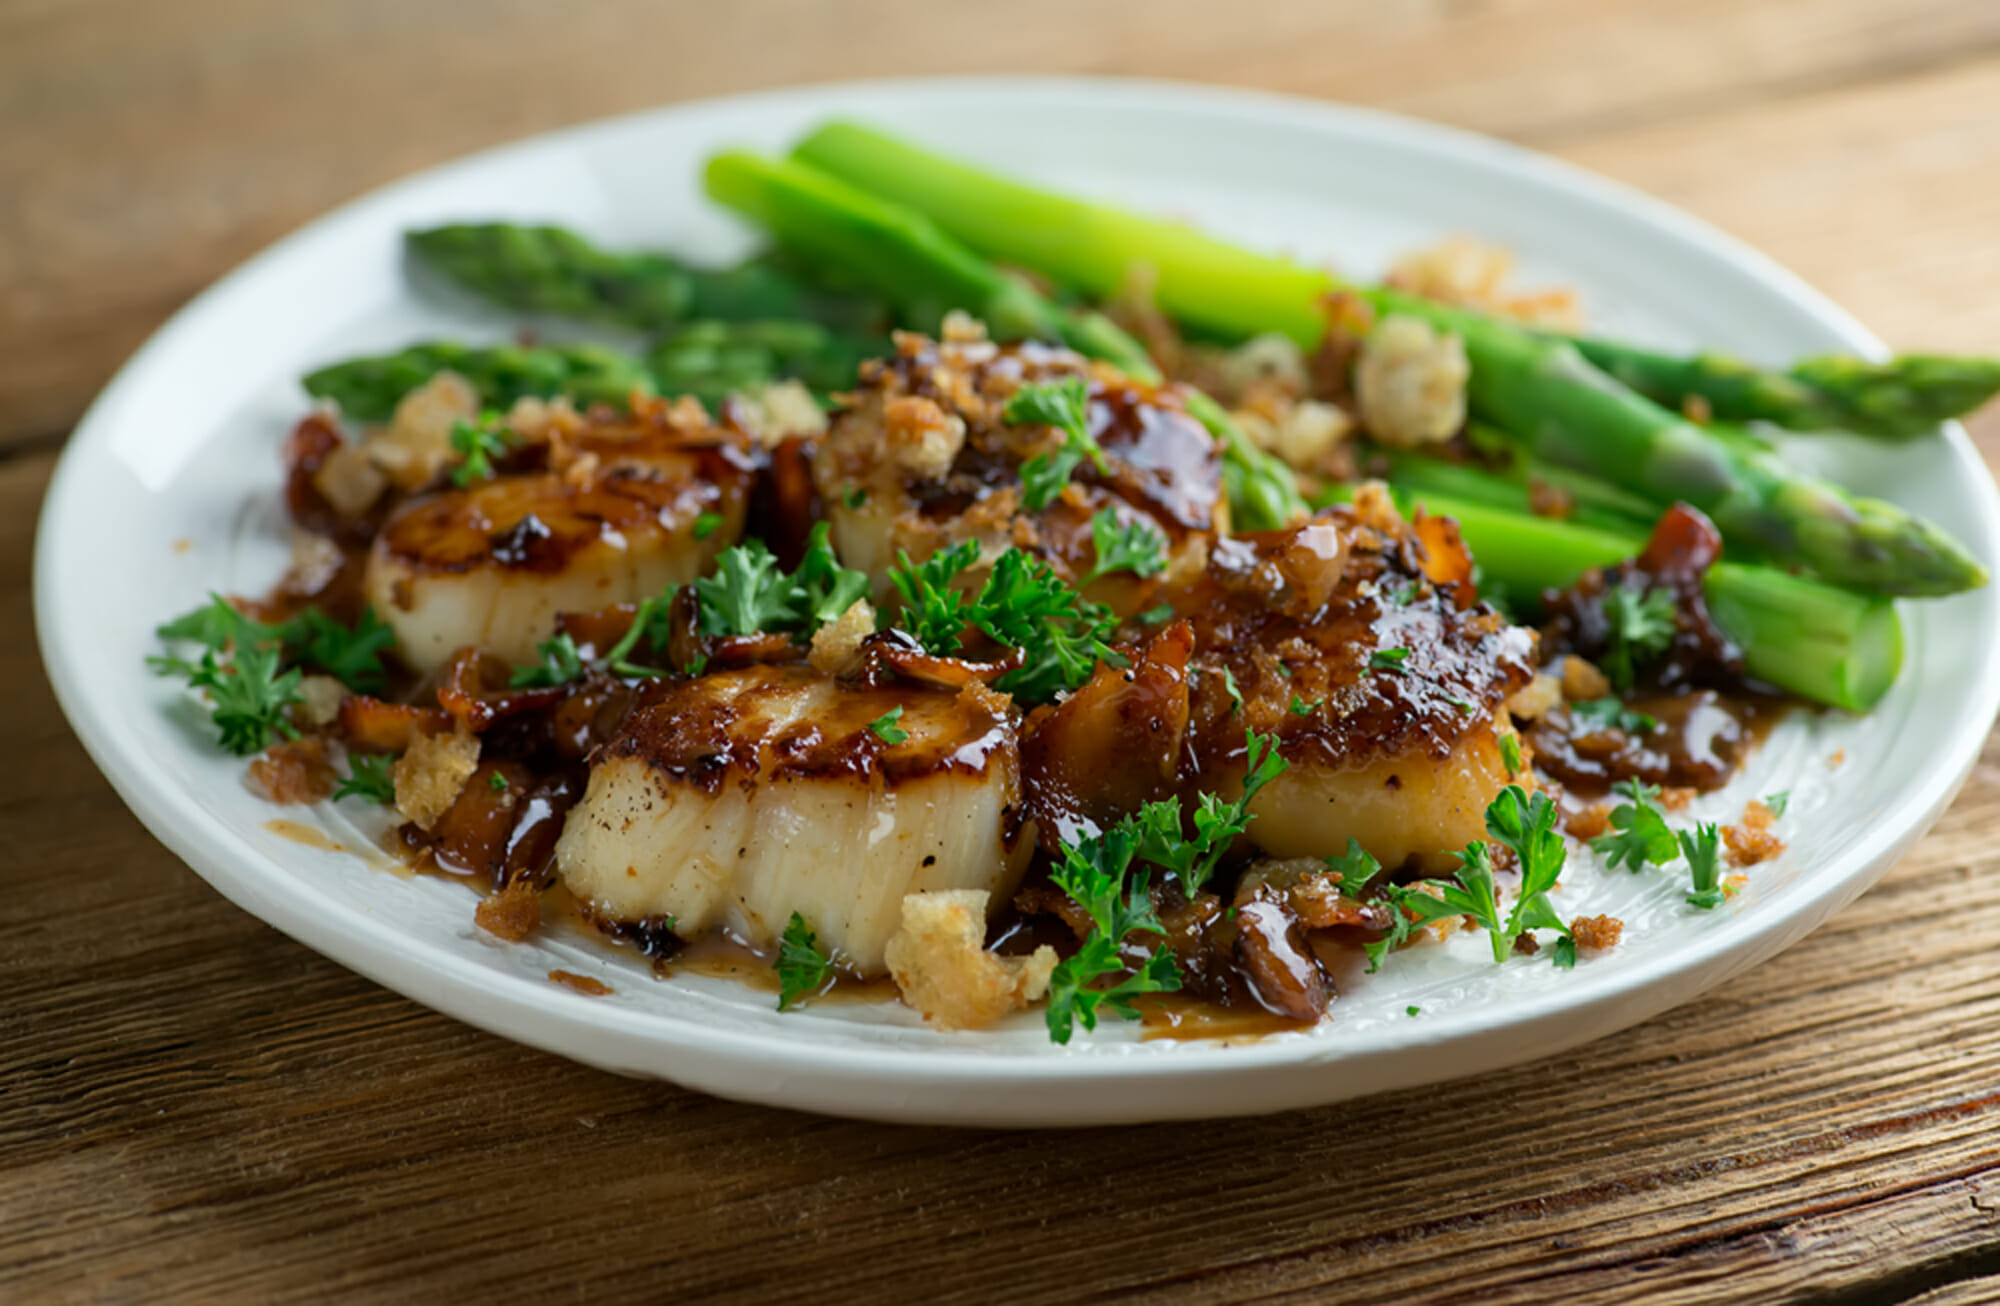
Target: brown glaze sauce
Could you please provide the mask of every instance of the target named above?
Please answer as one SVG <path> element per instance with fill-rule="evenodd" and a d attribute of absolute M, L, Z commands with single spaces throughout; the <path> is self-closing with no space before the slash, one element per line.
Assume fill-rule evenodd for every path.
<path fill-rule="evenodd" d="M 1636 695 L 1627 700 L 1628 710 L 1654 718 L 1656 729 L 1631 732 L 1576 722 L 1566 707 L 1556 708 L 1526 732 L 1538 769 L 1579 796 L 1598 797 L 1628 778 L 1663 787 L 1682 787 L 1708 792 L 1724 787 L 1780 720 L 1799 706 L 1787 699 L 1748 692 L 1727 693 L 1705 688 L 1673 693 L 1656 692 Z"/>

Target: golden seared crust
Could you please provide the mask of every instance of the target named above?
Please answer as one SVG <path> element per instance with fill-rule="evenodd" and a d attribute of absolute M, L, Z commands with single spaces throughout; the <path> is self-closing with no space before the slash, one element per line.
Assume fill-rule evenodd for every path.
<path fill-rule="evenodd" d="M 1344 508 L 1329 509 L 1294 529 L 1217 541 L 1205 569 L 1168 597 L 1195 630 L 1190 733 L 1199 771 L 1241 754 L 1246 727 L 1277 735 L 1288 760 L 1336 768 L 1364 766 L 1373 760 L 1413 755 L 1445 759 L 1471 730 L 1488 724 L 1507 697 L 1532 681 L 1535 636 L 1470 597 L 1469 587 L 1432 581 L 1432 574 L 1454 571 L 1456 559 L 1430 557 L 1416 530 L 1384 531 Z M 1231 678 L 1243 701 L 1237 707 L 1228 687 Z M 1450 542 L 1439 532 L 1427 532 L 1433 544 Z"/>
<path fill-rule="evenodd" d="M 750 476 L 714 452 L 658 447 L 654 440 L 599 441 L 584 446 L 588 458 L 582 474 L 549 472 L 507 476 L 415 499 L 389 518 L 374 543 L 377 557 L 421 574 L 451 574 L 484 567 L 531 573 L 557 573 L 593 547 L 621 551 L 639 541 L 689 533 L 703 513 L 714 513 L 722 522 L 703 540 L 718 549 L 741 534 Z"/>
<path fill-rule="evenodd" d="M 674 780 L 713 793 L 729 782 L 847 778 L 865 784 L 896 784 L 933 775 L 983 776 L 996 761 L 1016 767 L 1015 719 L 1005 699 L 982 690 L 950 691 L 900 685 L 885 690 L 851 686 L 797 664 L 750 667 L 680 682 L 664 682 L 634 711 L 598 760 L 637 759 Z M 900 707 L 901 715 L 882 733 L 908 736 L 893 744 L 870 727 Z"/>
<path fill-rule="evenodd" d="M 980 339 L 942 342 L 901 334 L 894 356 L 864 366 L 861 385 L 835 419 L 814 463 L 815 482 L 832 518 L 843 557 L 866 570 L 880 571 L 902 550 L 919 559 L 960 539 L 978 539 L 993 551 L 1018 546 L 1048 559 L 1067 580 L 1081 579 L 1095 561 L 1089 521 L 1100 508 L 1152 520 L 1174 549 L 1224 524 L 1220 455 L 1208 432 L 1186 409 L 1181 387 L 1147 385 L 1066 349 L 1031 343 L 1001 346 Z M 1084 379 L 1089 391 L 1089 430 L 1107 456 L 1106 471 L 1084 462 L 1063 494 L 1037 513 L 1022 504 L 1018 472 L 1026 459 L 1058 449 L 1063 437 L 1045 426 L 1008 424 L 1001 417 L 1007 402 L 1023 385 L 1072 376 Z M 1115 606 L 1124 595 L 1105 595 Z"/>

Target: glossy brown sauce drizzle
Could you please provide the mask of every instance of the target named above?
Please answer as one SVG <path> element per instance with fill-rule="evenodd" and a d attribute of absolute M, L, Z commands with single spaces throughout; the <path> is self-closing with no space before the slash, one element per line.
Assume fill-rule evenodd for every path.
<path fill-rule="evenodd" d="M 529 919 L 647 958 L 655 974 L 723 977 L 775 995 L 774 957 L 726 936 L 682 941 L 668 919 L 602 920 L 555 882 L 554 845 L 597 757 L 613 746 L 700 787 L 762 764 L 739 751 L 771 746 L 800 777 L 900 776 L 866 725 L 891 707 L 965 715 L 958 753 L 898 764 L 979 770 L 1002 741 L 1020 734 L 1024 798 L 1011 829 L 1039 821 L 1048 842 L 1081 838 L 1146 802 L 1207 787 L 1240 760 L 1246 725 L 1279 736 L 1288 759 L 1337 767 L 1406 752 L 1441 757 L 1533 676 L 1534 640 L 1480 602 L 1454 526 L 1439 519 L 1393 530 L 1337 508 L 1298 529 L 1214 540 L 1202 567 L 1161 586 L 1178 619 L 1124 634 L 1128 668 L 1105 668 L 1085 689 L 1027 718 L 983 709 L 976 689 L 1001 668 L 933 656 L 876 635 L 863 672 L 828 708 L 774 741 L 744 726 L 756 716 L 755 691 L 718 699 L 716 684 L 762 682 L 781 695 L 812 681 L 801 643 L 785 636 L 718 637 L 702 634 L 688 589 L 629 656 L 645 666 L 709 668 L 707 680 L 674 674 L 633 685 L 597 671 L 562 687 L 513 687 L 508 666 L 469 649 L 427 680 L 397 674 L 379 696 L 349 699 L 337 733 L 351 749 L 401 751 L 413 737 L 463 726 L 481 734 L 479 769 L 432 828 L 400 827 L 393 851 L 420 872 L 448 876 L 486 894 L 533 899 Z M 1598 727 L 1557 706 L 1529 731 L 1539 770 L 1582 796 L 1626 778 L 1705 791 L 1723 785 L 1791 705 L 1743 686 L 1740 655 L 1714 626 L 1701 599 L 1701 576 L 1720 548 L 1705 518 L 1671 511 L 1638 559 L 1546 596 L 1542 652 L 1600 657 L 1607 647 L 1606 596 L 1620 588 L 1675 596 L 1675 634 L 1627 705 L 1658 723 L 1644 731 Z M 1385 927 L 1379 902 L 1346 902 L 1313 917 L 1289 883 L 1235 885 L 1245 860 L 1237 855 L 1194 900 L 1156 886 L 1157 904 L 1187 987 L 1141 1002 L 1143 1038 L 1251 1039 L 1310 1026 L 1358 973 L 1358 947 Z M 1114 466 L 1078 472 L 1081 503 L 1123 502 L 1147 513 L 1175 540 L 1209 527 L 1222 489 L 1213 445 L 1172 389 L 1108 384 L 1093 373 L 1089 422 Z M 293 433 L 288 497 L 296 521 L 335 543 L 330 562 L 292 577 L 252 611 L 274 621 L 311 604 L 350 624 L 360 614 L 362 558 L 397 506 L 386 501 L 357 521 L 332 516 L 310 478 L 341 437 L 318 416 Z M 694 481 L 713 486 L 790 555 L 818 510 L 808 445 L 682 444 Z M 995 907 L 989 945 L 1015 956 L 1047 943 L 1067 953 L 1088 926 L 1048 880 L 1044 850 L 1016 901 Z M 1017 478 L 1022 452 L 997 424 L 971 429 L 964 452 L 923 510 L 947 516 Z M 610 516 L 563 533 L 530 513 L 468 544 L 473 553 L 514 568 L 553 568 Z M 1031 345 L 988 349 L 972 367 L 979 384 L 1079 373 L 1085 365 L 1066 351 Z M 622 512 L 685 513 L 678 482 L 609 473 L 600 480 Z M 637 611 L 629 603 L 561 619 L 587 661 L 620 639 Z M 1044 543 L 1072 565 L 1089 557 L 1088 515 L 1070 502 L 1047 515 Z M 837 971 L 813 1001 L 876 1002 L 897 996 L 888 978 L 863 981 Z M 944 395 L 932 377 L 937 355 L 919 350 L 887 363 L 906 393 Z M 272 830 L 316 847 L 340 848 L 309 826 L 274 820 Z M 1411 667 L 1382 669 L 1372 655 L 1400 652 Z M 588 978 L 552 971 L 551 980 L 588 992 Z M 505 470 L 541 472 L 532 449 Z"/>

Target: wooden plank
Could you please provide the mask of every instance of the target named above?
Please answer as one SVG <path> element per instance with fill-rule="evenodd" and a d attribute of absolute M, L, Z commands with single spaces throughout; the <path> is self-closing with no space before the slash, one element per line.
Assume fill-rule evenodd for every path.
<path fill-rule="evenodd" d="M 19 687 L 4 714 L 6 755 L 36 759 L 0 789 L 14 888 L 0 903 L 0 1158 L 0 1298 L 322 1299 L 330 1293 L 435 1297 L 587 1291 L 593 1296 L 888 1297 L 1071 1299 L 1080 1288 L 1181 1299 L 1510 1300 L 1796 1300 L 1835 1290 L 1885 1296 L 2000 1267 L 2000 895 L 2000 741 L 1991 744 L 1959 803 L 1884 884 L 1799 946 L 1706 999 L 1588 1048 L 1482 1080 L 1268 1119 L 1057 1134 L 898 1129 L 743 1107 L 583 1069 L 457 1025 L 352 976 L 228 906 L 148 838 L 91 770 L 38 678 L 28 620 L 28 534 L 50 455 L 0 460 L 0 674 Z M 1979 432 L 1988 453 L 2000 452 L 2000 422 Z"/>
<path fill-rule="evenodd" d="M 1913 0 L 1890 9 L 1868 0 L 1781 0 L 1749 7 L 1730 0 L 1531 0 L 1386 6 L 1250 0 L 1219 13 L 1207 0 L 1047 0 L 954 10 L 948 23 L 918 0 L 874 0 L 836 7 L 802 0 L 745 0 L 726 8 L 637 2 L 492 9 L 444 0 L 373 0 L 309 7 L 209 0 L 165 6 L 136 0 L 49 0 L 0 13 L 0 445 L 60 434 L 122 359 L 182 301 L 254 250 L 340 201 L 393 177 L 531 131 L 674 99 L 830 77 L 1016 69 L 1143 74 L 1251 84 L 1385 106 L 1537 142 L 1573 141 L 1631 124 L 1973 59 L 2000 46 L 2000 9 L 1981 0 Z M 1984 246 L 1973 227 L 1957 230 L 1944 250 L 1895 226 L 1868 230 L 1872 245 L 1943 266 Z M 1989 264 L 1980 285 L 1992 301 L 2000 284 Z"/>
<path fill-rule="evenodd" d="M 1877 84 L 1809 95 L 1779 103 L 1702 115 L 1639 130 L 1615 132 L 1563 149 L 1564 155 L 1689 209 L 1772 254 L 1840 302 L 1896 346 L 1990 353 L 2000 350 L 2000 246 L 1991 237 L 2000 227 L 2000 132 L 1994 129 L 1993 105 L 2000 104 L 2000 60 L 1988 59 Z"/>

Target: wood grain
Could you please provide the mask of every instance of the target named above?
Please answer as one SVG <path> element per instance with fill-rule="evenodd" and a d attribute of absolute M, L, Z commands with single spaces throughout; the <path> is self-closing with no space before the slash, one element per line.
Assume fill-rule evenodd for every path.
<path fill-rule="evenodd" d="M 1580 153 L 1647 186 L 1655 179 L 1625 167 L 1619 139 L 1649 123 L 1735 125 L 1726 114 L 2000 63 L 2000 9 L 1984 0 L 1772 0 L 1420 0 L 1394 5 L 1246 0 L 1221 8 L 1205 0 L 1024 0 L 1004 6 L 956 6 L 948 23 L 925 0 L 742 0 L 727 6 L 623 1 L 577 5 L 477 4 L 461 0 L 360 0 L 317 6 L 238 0 L 41 0 L 0 10 L 0 320 L 0 442 L 52 437 L 69 428 L 101 380 L 174 308 L 234 263 L 330 206 L 407 172 L 525 133 L 674 99 L 839 77 L 1025 69 L 1162 76 L 1252 85 L 1374 104 Z M 1803 203 L 1773 168 L 1802 140 L 1818 156 L 1874 157 L 1956 127 L 1960 138 L 1917 157 L 1919 218 L 1935 198 L 1993 191 L 1963 182 L 1990 174 L 1994 140 L 1974 86 L 1964 104 L 1895 101 L 1855 115 L 1867 136 L 1818 138 L 1808 119 L 1752 156 L 1696 144 L 1673 158 L 1668 192 L 1707 216 L 1755 222 L 1763 195 Z M 1893 286 L 1936 247 L 1912 239 L 1880 273 L 1884 308 L 1899 302 Z M 1898 343 L 1944 345 L 1931 322 L 1901 319 Z"/>
<path fill-rule="evenodd" d="M 2000 10 L 1980 0 L 1624 3 L 1026 3 L 950 12 L 911 3 L 543 6 L 376 0 L 313 7 L 234 0 L 18 0 L 0 8 L 0 677 L 0 841 L 11 869 L 0 924 L 0 1300 L 619 1298 L 1066 1300 L 1082 1295 L 1237 1301 L 1995 1300 L 2000 1269 L 2000 742 L 1939 826 L 1877 889 L 1795 949 L 1696 1004 L 1570 1055 L 1473 1082 L 1263 1120 L 1045 1135 L 893 1129 L 748 1108 L 583 1069 L 465 1028 L 362 981 L 231 908 L 147 836 L 98 776 L 57 713 L 34 652 L 28 595 L 32 519 L 63 431 L 136 340 L 227 265 L 322 208 L 392 176 L 527 131 L 683 96 L 834 75 L 1033 67 L 1199 77 L 1369 101 L 1535 141 L 1693 208 L 1790 262 L 1899 344 L 2000 349 Z M 1989 464 L 2000 462 L 2000 415 L 1974 426 Z"/>

